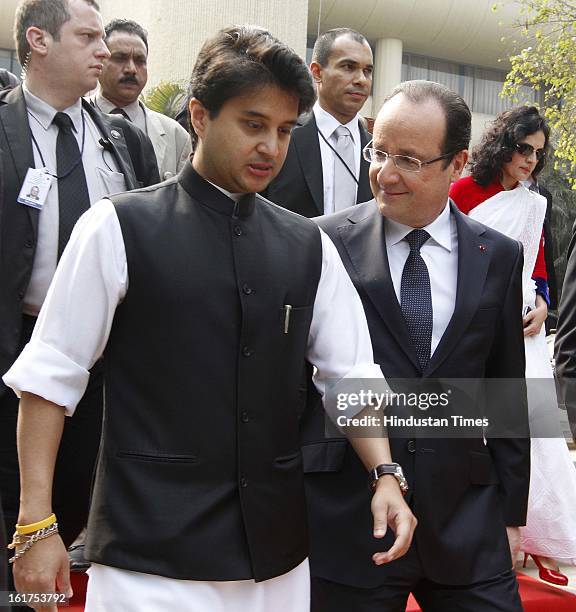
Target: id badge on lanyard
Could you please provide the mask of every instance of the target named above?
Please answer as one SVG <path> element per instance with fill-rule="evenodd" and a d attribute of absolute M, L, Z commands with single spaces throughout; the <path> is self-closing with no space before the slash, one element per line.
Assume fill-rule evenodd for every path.
<path fill-rule="evenodd" d="M 35 208 L 35 209 L 42 210 L 53 182 L 53 177 L 46 168 L 29 168 L 25 177 L 21 190 L 17 199 L 18 203 Z"/>

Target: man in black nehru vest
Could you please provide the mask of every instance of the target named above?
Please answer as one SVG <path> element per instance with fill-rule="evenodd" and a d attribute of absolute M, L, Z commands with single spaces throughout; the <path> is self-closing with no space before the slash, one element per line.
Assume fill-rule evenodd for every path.
<path fill-rule="evenodd" d="M 309 109 L 315 98 L 306 66 L 295 53 L 264 30 L 249 26 L 224 29 L 205 43 L 192 74 L 190 112 L 196 145 L 193 160 L 175 177 L 159 185 L 102 200 L 79 221 L 64 254 L 31 341 L 4 380 L 21 396 L 19 425 L 22 490 L 15 564 L 16 585 L 23 592 L 69 591 L 66 553 L 58 534 L 32 543 L 31 534 L 55 531 L 51 502 L 51 472 L 65 415 L 72 413 L 87 381 L 90 365 L 103 353 L 106 396 L 104 426 L 88 528 L 86 555 L 92 562 L 86 610 L 177 610 L 182 602 L 193 612 L 306 612 L 309 608 L 306 518 L 299 438 L 300 384 L 305 358 L 316 366 L 315 383 L 321 392 L 341 377 L 382 377 L 375 365 L 362 306 L 330 240 L 310 221 L 256 196 L 280 170 L 298 114 Z M 415 525 L 394 476 L 375 478 L 372 504 L 375 537 L 383 537 L 387 524 L 397 533 L 392 548 L 372 555 L 376 565 L 394 560 L 408 548 Z M 352 442 L 367 468 L 388 467 L 391 460 L 387 440 L 363 438 Z"/>

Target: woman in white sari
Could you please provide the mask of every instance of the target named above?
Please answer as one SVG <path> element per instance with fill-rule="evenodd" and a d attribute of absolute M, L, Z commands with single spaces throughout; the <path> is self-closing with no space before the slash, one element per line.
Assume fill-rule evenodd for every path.
<path fill-rule="evenodd" d="M 521 528 L 521 550 L 532 556 L 539 569 L 540 578 L 555 584 L 566 585 L 569 579 L 559 571 L 557 563 L 576 564 L 576 470 L 571 461 L 566 443 L 561 434 L 552 372 L 543 323 L 547 315 L 548 293 L 543 248 L 542 230 L 546 209 L 546 199 L 525 187 L 522 183 L 538 175 L 544 165 L 549 136 L 549 128 L 535 107 L 519 107 L 498 115 L 472 154 L 471 175 L 452 185 L 450 196 L 461 210 L 477 220 L 521 242 L 524 248 L 523 291 L 523 316 L 525 342 L 526 370 L 531 427 L 537 437 L 532 438 L 531 463 L 531 480 L 526 527 Z"/>

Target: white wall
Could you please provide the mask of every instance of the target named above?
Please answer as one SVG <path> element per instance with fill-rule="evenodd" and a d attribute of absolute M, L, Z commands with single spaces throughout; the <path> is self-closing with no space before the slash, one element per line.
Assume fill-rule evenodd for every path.
<path fill-rule="evenodd" d="M 218 0 L 122 0 L 100 0 L 100 5 L 105 22 L 117 17 L 132 19 L 141 24 L 149 32 L 149 87 L 163 80 L 188 81 L 198 52 L 204 40 L 218 30 L 229 25 L 247 23 L 258 25 L 268 29 L 281 40 L 293 47 L 296 52 L 305 58 L 308 11 L 308 0 Z"/>

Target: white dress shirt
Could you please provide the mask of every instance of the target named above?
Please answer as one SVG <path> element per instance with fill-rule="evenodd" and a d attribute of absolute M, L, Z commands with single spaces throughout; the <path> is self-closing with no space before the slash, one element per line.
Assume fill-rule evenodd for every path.
<path fill-rule="evenodd" d="M 81 99 L 63 111 L 72 119 L 79 148 L 82 149 L 83 125 L 83 115 L 86 131 L 82 162 L 84 167 L 90 202 L 93 203 L 112 193 L 126 190 L 126 186 L 123 174 L 119 173 L 117 165 L 112 155 L 104 149 L 98 142 L 102 136 L 87 112 L 82 111 Z M 23 303 L 23 310 L 26 314 L 37 315 L 43 302 L 56 268 L 59 224 L 58 186 L 56 178 L 53 182 L 39 217 L 37 244 L 31 277 Z M 50 173 L 57 175 L 56 145 L 59 128 L 51 122 L 58 111 L 31 93 L 24 82 L 23 93 L 28 112 L 28 119 L 31 131 L 37 144 L 32 143 L 35 167 L 39 168 L 46 167 Z"/>
<path fill-rule="evenodd" d="M 355 167 L 350 169 L 355 175 L 359 179 L 361 146 L 360 138 L 359 115 L 356 115 L 348 124 L 341 124 L 336 118 L 326 111 L 316 102 L 313 108 L 313 111 L 318 128 L 331 145 L 335 148 L 335 142 L 333 135 L 337 128 L 343 125 L 350 130 L 354 145 L 354 151 Z M 328 214 L 334 212 L 334 176 L 335 168 L 339 168 L 343 172 L 347 172 L 333 151 L 324 140 L 320 134 L 318 134 L 322 163 L 324 198 L 324 214 Z"/>
<path fill-rule="evenodd" d="M 447 327 L 454 312 L 457 288 L 458 266 L 458 241 L 456 221 L 447 204 L 441 214 L 430 224 L 423 228 L 432 236 L 421 248 L 421 255 L 427 266 L 430 278 L 433 314 L 433 323 L 431 349 L 431 355 L 435 351 Z M 411 249 L 404 238 L 413 228 L 385 218 L 385 237 L 391 277 L 399 304 L 401 300 L 401 281 L 403 269 Z"/>

